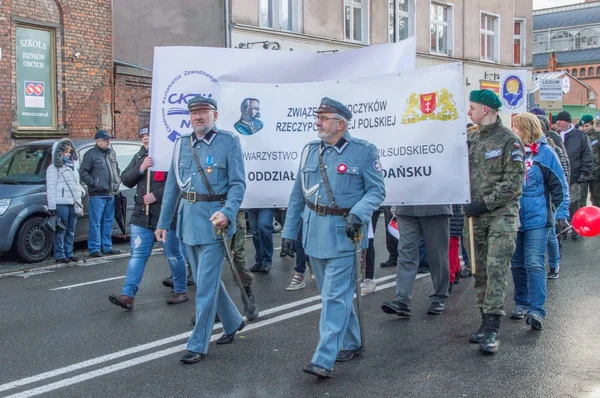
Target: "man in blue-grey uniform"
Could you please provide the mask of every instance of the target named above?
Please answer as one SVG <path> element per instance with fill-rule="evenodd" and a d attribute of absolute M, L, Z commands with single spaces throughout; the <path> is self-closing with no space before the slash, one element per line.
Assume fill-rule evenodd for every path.
<path fill-rule="evenodd" d="M 290 199 L 282 238 L 282 248 L 293 252 L 293 242 L 302 226 L 302 242 L 305 252 L 310 258 L 322 299 L 322 309 L 319 327 L 320 339 L 310 364 L 303 371 L 322 378 L 329 378 L 335 361 L 346 361 L 363 352 L 359 323 L 352 301 L 355 290 L 356 271 L 355 262 L 355 247 L 351 238 L 362 232 L 361 249 L 366 249 L 368 245 L 367 227 L 373 213 L 383 202 L 385 195 L 385 186 L 377 149 L 374 145 L 364 140 L 351 137 L 347 130 L 353 112 L 339 102 L 325 97 L 317 110 L 316 123 L 319 140 L 313 141 L 304 147 L 298 173 Z"/>
<path fill-rule="evenodd" d="M 181 135 L 176 141 L 169 173 L 167 179 L 160 216 L 155 234 L 159 241 L 164 241 L 177 206 L 177 235 L 185 243 L 189 260 L 197 287 L 196 300 L 196 323 L 187 344 L 187 352 L 180 360 L 185 363 L 199 362 L 207 351 L 217 313 L 225 332 L 215 343 L 228 344 L 233 342 L 235 334 L 245 326 L 243 318 L 229 296 L 221 279 L 225 253 L 224 238 L 219 230 L 226 231 L 228 238 L 235 232 L 235 219 L 245 193 L 245 174 L 240 139 L 231 132 L 218 129 L 215 124 L 218 117 L 217 102 L 211 98 L 196 96 L 187 103 L 194 133 Z"/>

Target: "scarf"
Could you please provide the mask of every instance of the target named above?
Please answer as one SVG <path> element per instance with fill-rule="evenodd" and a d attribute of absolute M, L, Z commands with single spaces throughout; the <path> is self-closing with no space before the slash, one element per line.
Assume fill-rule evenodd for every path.
<path fill-rule="evenodd" d="M 74 170 L 74 164 L 73 160 L 69 157 L 63 155 L 63 162 L 64 166 L 66 166 Z"/>
<path fill-rule="evenodd" d="M 534 155 L 538 154 L 539 152 L 539 146 L 537 142 L 530 144 L 525 146 L 526 153 L 531 153 Z"/>

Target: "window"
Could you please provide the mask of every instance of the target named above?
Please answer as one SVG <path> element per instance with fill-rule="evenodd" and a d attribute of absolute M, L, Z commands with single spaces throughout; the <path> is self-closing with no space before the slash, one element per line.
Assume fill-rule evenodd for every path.
<path fill-rule="evenodd" d="M 596 94 L 592 89 L 588 88 L 588 100 L 596 100 Z"/>
<path fill-rule="evenodd" d="M 344 34 L 345 40 L 359 42 L 368 44 L 368 28 L 367 30 L 368 22 L 368 15 L 369 7 L 368 0 L 344 0 Z"/>
<path fill-rule="evenodd" d="M 600 75 L 600 68 L 599 66 L 596 70 L 596 75 Z"/>
<path fill-rule="evenodd" d="M 534 54 L 539 53 L 544 53 L 548 51 L 549 49 L 549 40 L 547 35 L 543 34 L 537 34 L 533 36 L 533 52 Z"/>
<path fill-rule="evenodd" d="M 599 45 L 599 40 L 600 36 L 595 30 L 591 29 L 584 29 L 576 35 L 575 34 L 574 41 L 575 49 L 582 49 L 598 47 Z"/>
<path fill-rule="evenodd" d="M 498 62 L 498 36 L 499 38 L 498 29 L 499 25 L 498 21 L 498 17 L 481 13 L 481 20 L 480 34 L 481 38 L 480 42 L 481 50 L 481 54 L 480 59 L 484 61 Z"/>
<path fill-rule="evenodd" d="M 452 56 L 453 31 L 452 22 L 452 17 L 453 11 L 451 6 L 437 3 L 431 3 L 430 16 L 430 28 L 431 32 L 430 45 L 430 52 Z"/>
<path fill-rule="evenodd" d="M 560 32 L 552 37 L 550 44 L 550 51 L 564 51 L 573 50 L 575 45 L 574 42 L 574 36 L 567 32 Z"/>
<path fill-rule="evenodd" d="M 575 77 L 579 76 L 578 75 L 578 73 L 577 69 L 573 69 L 571 72 L 571 75 Z"/>
<path fill-rule="evenodd" d="M 524 20 L 516 20 L 514 21 L 513 56 L 513 61 L 514 65 L 525 65 L 526 61 L 525 46 L 525 24 Z"/>
<path fill-rule="evenodd" d="M 301 0 L 260 0 L 259 4 L 260 12 L 260 19 L 259 23 L 261 27 L 265 27 L 280 30 L 297 32 L 301 32 Z"/>
<path fill-rule="evenodd" d="M 389 0 L 388 15 L 388 20 L 389 42 L 397 42 L 405 39 L 414 34 L 414 0 Z"/>
<path fill-rule="evenodd" d="M 594 76 L 594 68 L 592 67 L 591 66 L 588 70 L 588 76 Z"/>
<path fill-rule="evenodd" d="M 586 76 L 586 72 L 585 68 L 581 68 L 579 72 L 580 77 L 584 77 Z"/>

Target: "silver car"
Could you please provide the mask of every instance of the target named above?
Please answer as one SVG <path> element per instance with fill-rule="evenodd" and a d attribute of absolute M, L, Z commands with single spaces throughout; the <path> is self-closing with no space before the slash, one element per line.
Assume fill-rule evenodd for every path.
<path fill-rule="evenodd" d="M 43 140 L 29 143 L 13 148 L 0 158 L 0 228 L 3 237 L 0 241 L 0 253 L 15 251 L 23 261 L 30 263 L 44 261 L 53 251 L 52 234 L 42 228 L 41 224 L 47 215 L 46 171 L 52 160 L 52 146 L 57 140 Z M 115 151 L 119 168 L 124 170 L 141 146 L 141 141 L 110 140 L 112 147 Z M 87 194 L 83 199 L 84 215 L 78 219 L 75 235 L 75 242 L 87 240 L 89 227 L 88 210 L 89 203 Z M 72 139 L 81 162 L 85 153 L 95 145 L 95 141 Z M 128 220 L 133 209 L 135 190 L 121 185 L 120 190 L 128 198 L 127 213 Z M 119 226 L 115 223 L 113 235 L 128 233 L 120 230 Z"/>

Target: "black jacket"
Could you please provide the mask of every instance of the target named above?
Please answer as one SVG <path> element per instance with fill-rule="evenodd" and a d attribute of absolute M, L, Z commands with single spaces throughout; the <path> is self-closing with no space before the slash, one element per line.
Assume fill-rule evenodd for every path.
<path fill-rule="evenodd" d="M 168 172 L 150 172 L 150 192 L 153 193 L 157 201 L 150 205 L 148 217 L 146 214 L 146 206 L 143 199 L 147 192 L 147 175 L 148 171 L 140 174 L 140 167 L 144 160 L 148 155 L 147 151 L 143 146 L 138 153 L 133 157 L 130 163 L 123 172 L 121 176 L 123 184 L 130 188 L 136 187 L 136 194 L 134 200 L 134 209 L 131 218 L 130 223 L 137 226 L 155 229 L 159 219 L 163 195 Z M 174 217 L 171 225 L 171 229 L 176 229 L 176 217 Z"/>
<path fill-rule="evenodd" d="M 570 184 L 586 182 L 592 180 L 593 160 L 591 147 L 586 134 L 576 129 L 574 129 L 567 134 L 566 134 L 564 143 L 570 162 L 571 169 Z"/>
<path fill-rule="evenodd" d="M 109 147 L 105 150 L 101 149 L 96 145 L 85 153 L 83 157 L 79 172 L 81 181 L 85 183 L 88 187 L 88 192 L 90 196 L 113 196 L 117 194 L 121 183 L 120 174 L 114 150 Z"/>
<path fill-rule="evenodd" d="M 464 215 L 462 205 L 457 205 L 452 205 L 452 210 L 453 214 L 450 219 L 450 236 L 459 237 L 463 236 L 464 220 Z"/>

